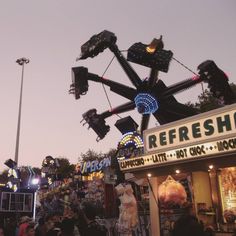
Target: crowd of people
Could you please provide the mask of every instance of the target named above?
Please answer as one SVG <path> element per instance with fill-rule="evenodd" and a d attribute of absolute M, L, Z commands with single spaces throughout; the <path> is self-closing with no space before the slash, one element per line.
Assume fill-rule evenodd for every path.
<path fill-rule="evenodd" d="M 31 217 L 25 216 L 21 217 L 18 225 L 14 231 L 5 231 L 4 233 L 4 228 L 0 226 L 0 236 L 108 236 L 108 231 L 104 225 L 100 224 L 96 221 L 96 208 L 93 203 L 89 202 L 85 202 L 81 207 L 81 209 L 68 210 L 66 214 L 62 215 L 60 213 L 56 212 L 48 214 L 44 217 L 40 218 L 37 223 L 33 221 Z M 185 215 L 176 220 L 171 236 L 215 236 L 213 229 L 208 228 L 206 231 L 202 225 L 197 218 L 191 215 Z"/>
<path fill-rule="evenodd" d="M 45 214 L 41 215 L 39 219 L 35 221 L 29 216 L 21 216 L 17 225 L 11 225 L 11 228 L 7 224 L 5 228 L 0 227 L 0 236 L 91 236 L 96 234 L 96 236 L 103 236 L 107 235 L 107 228 L 96 219 L 98 214 L 96 206 L 93 202 L 86 201 L 79 206 L 75 208 L 69 206 L 65 207 L 62 214 L 59 207 L 58 211 L 44 212 Z"/>
<path fill-rule="evenodd" d="M 20 216 L 16 214 L 10 217 L 6 217 L 4 220 L 4 226 L 1 227 L 1 222 L 0 225 L 0 236 L 60 236 L 86 236 L 93 235 L 96 230 L 96 236 L 102 236 L 107 234 L 107 230 L 100 218 L 103 214 L 102 209 L 102 203 L 99 201 L 95 201 L 85 197 L 85 189 L 81 188 L 78 189 L 78 186 L 71 183 L 66 186 L 45 191 L 42 190 L 38 195 L 39 196 L 39 203 L 36 209 L 35 219 L 27 215 Z"/>
<path fill-rule="evenodd" d="M 0 225 L 0 236 L 106 236 L 110 235 L 115 236 L 127 236 L 126 234 L 119 233 L 114 226 L 114 231 L 110 231 L 104 221 L 100 218 L 105 216 L 100 202 L 92 201 L 83 197 L 85 196 L 72 185 L 68 185 L 66 188 L 47 192 L 40 200 L 40 204 L 37 208 L 35 219 L 26 215 L 17 218 L 16 216 L 11 218 L 7 221 L 5 221 L 4 227 Z M 186 215 L 181 217 L 175 222 L 173 230 L 169 236 L 214 236 L 214 230 L 210 228 L 204 228 L 203 224 L 201 224 L 195 216 L 190 215 Z M 137 235 L 132 232 L 129 236 Z M 115 210 L 118 206 L 114 206 Z"/>

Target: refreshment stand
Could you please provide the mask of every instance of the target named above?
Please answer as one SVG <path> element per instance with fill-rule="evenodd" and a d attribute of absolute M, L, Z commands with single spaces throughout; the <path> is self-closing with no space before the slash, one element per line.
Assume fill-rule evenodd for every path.
<path fill-rule="evenodd" d="M 151 235 L 159 236 L 164 234 L 163 225 L 161 225 L 161 219 L 162 215 L 158 198 L 158 188 L 168 175 L 171 175 L 175 180 L 179 179 L 181 174 L 185 173 L 185 177 L 189 182 L 187 191 L 191 192 L 192 205 L 191 209 L 206 225 L 214 225 L 215 231 L 232 231 L 234 227 L 236 204 L 235 184 L 236 176 L 236 104 L 235 104 L 197 115 L 150 129 L 144 131 L 144 147 L 145 155 L 119 161 L 120 168 L 123 172 L 132 173 L 137 177 L 143 178 L 144 177 L 148 178 L 150 184 L 149 199 L 150 205 Z M 168 222 L 170 229 L 173 222 Z M 169 215 L 176 214 L 173 210 Z"/>

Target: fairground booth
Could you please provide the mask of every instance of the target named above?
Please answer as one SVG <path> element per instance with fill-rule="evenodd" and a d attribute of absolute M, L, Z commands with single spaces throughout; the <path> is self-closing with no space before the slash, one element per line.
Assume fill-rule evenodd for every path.
<path fill-rule="evenodd" d="M 170 233 L 175 221 L 182 215 L 188 213 L 195 214 L 205 227 L 209 227 L 213 228 L 217 235 L 232 235 L 235 229 L 236 209 L 236 103 L 208 112 L 197 115 L 150 129 L 144 131 L 144 155 L 119 161 L 120 169 L 125 173 L 130 173 L 134 174 L 136 178 L 146 178 L 149 183 L 149 194 L 151 229 L 151 235 L 159 236 L 162 235 L 170 235 Z"/>
<path fill-rule="evenodd" d="M 95 203 L 101 211 L 101 214 L 106 217 L 113 217 L 118 214 L 118 208 L 114 210 L 115 202 L 115 198 L 114 185 L 116 180 L 114 171 L 111 167 L 111 157 L 106 156 L 98 160 L 86 161 L 82 162 L 77 165 L 77 170 L 81 173 L 79 183 L 83 184 L 79 186 L 80 191 L 83 196 L 81 197 L 85 200 L 91 201 Z"/>

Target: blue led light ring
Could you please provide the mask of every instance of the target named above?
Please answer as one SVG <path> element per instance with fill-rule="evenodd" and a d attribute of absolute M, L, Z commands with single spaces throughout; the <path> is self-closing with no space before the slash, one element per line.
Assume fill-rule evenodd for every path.
<path fill-rule="evenodd" d="M 158 103 L 156 99 L 156 98 L 151 95 L 147 93 L 139 93 L 135 98 L 134 100 L 137 108 L 140 113 L 143 114 L 150 114 L 156 112 L 158 108 Z"/>

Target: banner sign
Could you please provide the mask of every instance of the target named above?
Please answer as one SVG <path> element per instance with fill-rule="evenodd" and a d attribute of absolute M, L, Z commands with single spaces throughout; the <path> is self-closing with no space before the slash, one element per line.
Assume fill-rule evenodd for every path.
<path fill-rule="evenodd" d="M 81 163 L 81 172 L 82 174 L 86 173 L 90 173 L 100 171 L 105 168 L 110 166 L 111 164 L 111 158 L 109 157 L 107 157 L 100 160 L 97 160 L 89 161 Z"/>
<path fill-rule="evenodd" d="M 124 171 L 127 170 L 132 170 L 145 168 L 150 167 L 156 167 L 176 162 L 183 162 L 186 160 L 198 160 L 210 157 L 217 154 L 219 155 L 236 151 L 236 133 L 233 137 L 221 140 L 209 142 L 188 146 L 182 148 L 174 149 L 166 151 L 158 151 L 153 154 L 146 155 L 139 157 L 119 161 L 120 169 Z"/>
<path fill-rule="evenodd" d="M 165 152 L 169 150 L 191 145 L 198 143 L 203 143 L 217 140 L 227 138 L 231 136 L 236 135 L 236 104 L 228 105 L 222 108 L 217 109 L 191 117 L 174 122 L 151 129 L 145 130 L 144 133 L 144 143 L 145 153 Z M 205 148 L 204 151 L 200 151 L 204 156 Z M 186 150 L 190 150 L 187 147 Z M 183 151 L 185 149 L 179 149 Z"/>

